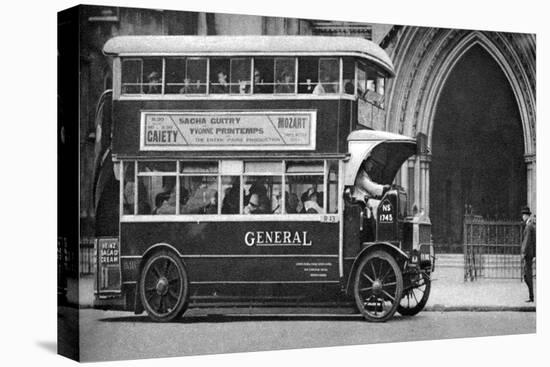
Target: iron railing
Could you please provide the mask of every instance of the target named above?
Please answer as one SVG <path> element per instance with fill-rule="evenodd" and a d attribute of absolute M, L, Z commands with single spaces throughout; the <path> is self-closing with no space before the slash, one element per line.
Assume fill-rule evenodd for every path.
<path fill-rule="evenodd" d="M 464 217 L 463 228 L 464 279 L 464 281 L 473 281 L 479 278 L 520 279 L 523 277 L 520 251 L 522 238 L 523 227 L 523 223 L 519 221 L 493 220 L 487 220 L 479 216 L 469 214 Z"/>
<path fill-rule="evenodd" d="M 81 276 L 88 275 L 92 275 L 96 273 L 97 256 L 95 242 L 95 238 L 81 238 L 80 244 L 79 259 L 79 267 Z"/>

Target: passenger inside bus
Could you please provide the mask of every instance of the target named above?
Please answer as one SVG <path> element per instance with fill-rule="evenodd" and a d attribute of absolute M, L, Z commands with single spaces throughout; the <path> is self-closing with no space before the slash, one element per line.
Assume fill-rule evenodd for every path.
<path fill-rule="evenodd" d="M 308 198 L 304 203 L 304 207 L 305 213 L 311 214 L 315 214 L 322 213 L 324 212 L 323 208 L 319 205 L 319 194 L 317 191 L 313 191 L 308 197 Z"/>
<path fill-rule="evenodd" d="M 209 184 L 208 179 L 205 175 L 200 184 L 196 189 L 191 191 L 189 198 L 181 208 L 181 214 L 217 214 L 217 190 L 213 189 Z"/>
<path fill-rule="evenodd" d="M 338 88 L 337 84 L 337 80 L 331 78 L 330 75 L 323 75 L 323 80 L 318 83 L 313 90 L 312 94 L 317 95 L 325 94 L 330 93 L 336 93 Z"/>
<path fill-rule="evenodd" d="M 284 69 L 277 80 L 275 91 L 277 93 L 285 94 L 283 93 L 294 93 L 295 90 L 294 85 L 294 80 L 293 73 L 291 73 L 288 69 Z"/>
<path fill-rule="evenodd" d="M 222 214 L 239 214 L 240 210 L 240 179 L 237 175 L 236 177 L 224 177 L 225 180 L 230 180 L 229 187 L 225 188 L 224 192 L 224 196 L 222 202 L 222 206 L 221 210 Z"/>
<path fill-rule="evenodd" d="M 302 207 L 297 195 L 294 193 L 289 193 L 287 190 L 285 193 L 285 207 L 283 211 L 282 198 L 279 194 L 277 197 L 277 205 L 273 212 L 275 214 L 295 214 L 300 212 Z"/>
<path fill-rule="evenodd" d="M 162 191 L 158 193 L 155 197 L 155 207 L 153 210 L 153 214 L 176 214 L 176 201 L 175 178 L 173 177 L 164 177 Z"/>
<path fill-rule="evenodd" d="M 243 214 L 268 214 L 272 213 L 271 206 L 271 202 L 268 195 L 268 191 L 265 185 L 265 180 L 262 178 L 260 178 L 255 180 L 252 184 L 249 189 L 249 194 L 246 196 L 244 201 L 246 204 L 243 210 Z"/>
<path fill-rule="evenodd" d="M 269 86 L 265 83 L 263 78 L 262 77 L 262 73 L 258 68 L 254 68 L 254 93 L 262 94 L 263 93 L 272 93 L 272 87 L 270 91 Z"/>
<path fill-rule="evenodd" d="M 222 94 L 229 93 L 229 85 L 227 73 L 225 70 L 218 70 L 217 73 L 217 83 L 212 83 L 212 89 L 211 93 Z"/>
<path fill-rule="evenodd" d="M 159 73 L 155 71 L 153 71 L 147 76 L 148 85 L 146 93 L 149 94 L 159 94 L 161 93 L 162 85 L 162 80 Z"/>

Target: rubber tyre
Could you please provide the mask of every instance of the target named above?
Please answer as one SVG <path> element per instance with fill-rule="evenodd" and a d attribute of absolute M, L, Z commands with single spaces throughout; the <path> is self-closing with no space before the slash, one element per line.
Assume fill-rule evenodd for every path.
<path fill-rule="evenodd" d="M 404 292 L 403 296 L 397 310 L 398 313 L 404 316 L 413 316 L 419 313 L 425 306 L 429 298 L 430 293 L 431 289 L 431 279 L 426 273 L 422 272 L 421 275 L 426 285 L 419 302 L 416 297 L 414 301 L 417 301 L 416 305 L 412 306 L 407 305 L 406 307 L 403 302 L 407 297 L 407 292 Z M 409 295 L 409 301 L 411 298 Z"/>
<path fill-rule="evenodd" d="M 397 262 L 391 254 L 383 250 L 376 250 L 362 258 L 358 266 L 354 276 L 354 296 L 358 310 L 368 322 L 384 322 L 391 318 L 395 313 L 402 297 L 403 283 L 402 272 Z M 373 290 L 369 293 L 364 293 L 362 285 L 369 285 L 368 282 L 373 283 L 365 277 L 364 273 L 368 274 L 372 280 L 378 280 L 373 278 L 373 273 L 378 276 L 379 280 L 382 280 L 382 289 L 387 288 L 390 294 L 393 298 L 393 302 L 391 299 L 385 300 L 391 304 L 385 306 L 388 308 L 382 314 L 378 314 L 376 305 L 374 310 L 369 310 L 369 306 L 365 304 L 367 300 L 374 298 L 377 300 L 381 298 L 376 295 Z M 371 266 L 377 263 L 375 267 L 383 264 L 384 270 L 379 271 L 381 274 L 376 274 L 376 271 Z M 391 282 L 384 283 L 385 279 L 392 280 Z M 385 272 L 386 276 L 380 276 Z M 387 272 L 393 273 L 387 275 Z M 387 295 L 383 298 L 389 298 Z M 373 272 L 369 272 L 372 268 Z M 387 278 L 391 274 L 391 278 Z"/>
<path fill-rule="evenodd" d="M 139 288 L 140 294 L 140 299 L 145 310 L 150 318 L 157 322 L 169 322 L 181 316 L 187 308 L 189 286 L 187 273 L 184 265 L 179 257 L 172 252 L 166 250 L 162 250 L 155 253 L 147 259 L 141 271 Z"/>

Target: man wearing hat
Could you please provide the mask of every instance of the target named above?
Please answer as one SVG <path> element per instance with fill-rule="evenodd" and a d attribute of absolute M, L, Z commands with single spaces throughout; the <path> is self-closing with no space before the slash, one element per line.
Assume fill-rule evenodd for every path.
<path fill-rule="evenodd" d="M 521 209 L 522 219 L 525 223 L 525 227 L 523 233 L 523 237 L 521 247 L 521 256 L 524 273 L 524 279 L 529 291 L 529 299 L 525 302 L 533 302 L 534 300 L 532 266 L 533 258 L 536 257 L 536 230 L 534 217 L 533 217 L 529 207 L 526 206 Z"/>

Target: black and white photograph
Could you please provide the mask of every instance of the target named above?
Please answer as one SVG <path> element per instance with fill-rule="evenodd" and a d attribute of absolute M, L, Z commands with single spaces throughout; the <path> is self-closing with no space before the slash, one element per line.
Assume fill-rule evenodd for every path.
<path fill-rule="evenodd" d="M 324 12 L 314 2 L 278 11 L 270 7 L 145 1 L 48 6 L 53 42 L 42 60 L 48 83 L 20 81 L 27 85 L 27 96 L 47 99 L 49 132 L 38 140 L 51 140 L 51 164 L 45 149 L 31 143 L 30 177 L 20 179 L 11 191 L 14 201 L 21 192 L 33 192 L 50 204 L 28 207 L 11 245 L 11 261 L 20 261 L 6 276 L 11 319 L 41 334 L 34 346 L 45 355 L 46 365 L 69 362 L 248 364 L 244 359 L 264 358 L 253 365 L 379 364 L 537 364 L 544 334 L 544 169 L 537 169 L 537 154 L 544 164 L 537 104 L 545 87 L 537 78 L 547 73 L 540 57 L 542 45 L 540 13 L 531 26 L 518 14 L 518 26 L 507 19 L 499 22 L 498 5 L 493 11 L 467 3 L 471 13 L 482 12 L 492 23 L 469 23 L 466 18 L 429 16 L 428 7 L 406 17 L 386 1 L 322 4 Z M 8 120 L 41 119 L 30 99 Z M 15 161 L 25 133 L 6 133 L 18 146 L 10 149 L 9 158 Z M 17 254 L 35 257 L 47 270 L 25 263 Z M 34 252 L 36 238 L 48 243 L 47 251 Z M 48 92 L 28 94 L 28 88 L 48 85 Z M 34 226 L 30 219 L 46 216 L 45 223 Z M 53 284 L 42 287 L 47 272 Z M 33 307 L 35 316 L 17 306 Z M 46 318 L 47 328 L 32 320 Z M 401 16 L 378 18 L 384 12 Z M 27 281 L 26 268 L 36 273 Z"/>
<path fill-rule="evenodd" d="M 78 134 L 78 201 L 66 206 L 78 205 L 79 217 L 59 221 L 58 253 L 59 353 L 83 361 L 92 361 L 224 353 L 432 339 L 536 333 L 536 38 L 535 34 L 140 8 L 81 5 L 58 13 L 58 68 L 69 71 L 78 67 L 78 84 L 62 78 L 59 82 L 59 176 L 67 174 Z M 78 130 L 65 124 L 78 118 Z M 60 218 L 65 218 L 65 203 L 60 203 Z M 58 185 L 62 193 L 75 189 Z M 287 337 L 277 338 L 282 327 Z"/>

